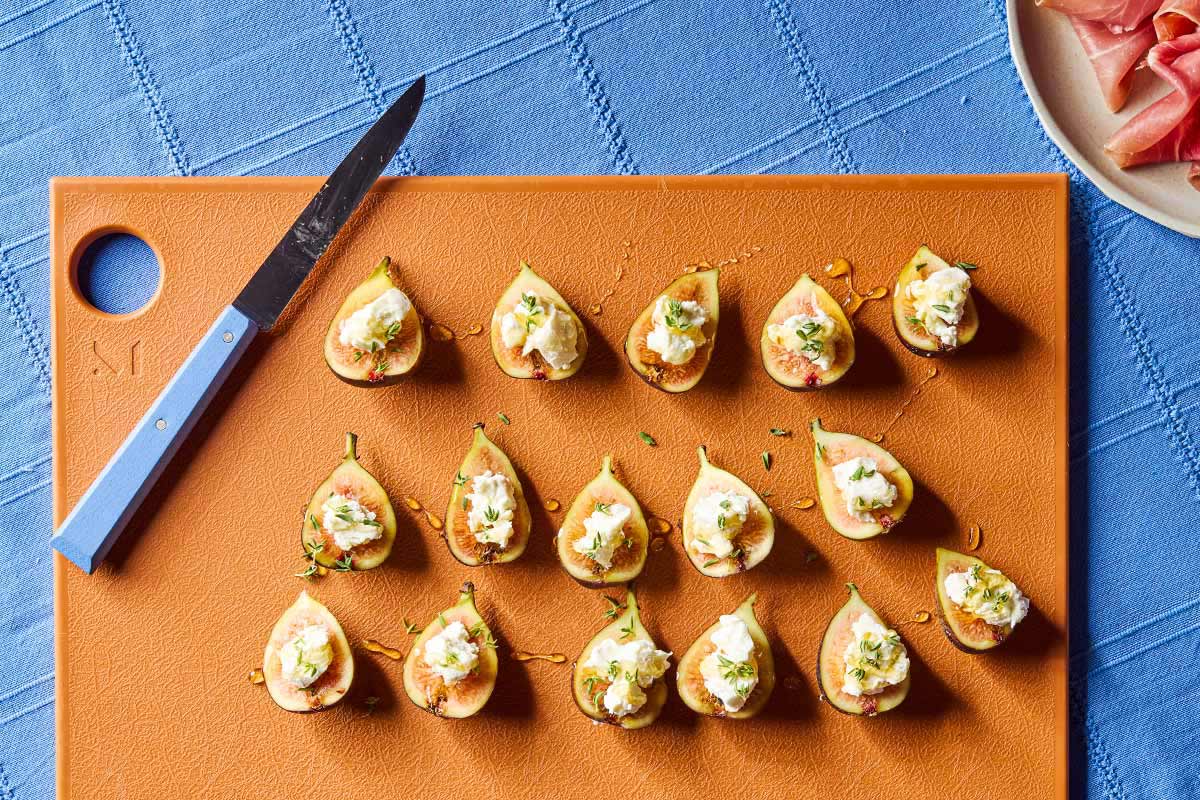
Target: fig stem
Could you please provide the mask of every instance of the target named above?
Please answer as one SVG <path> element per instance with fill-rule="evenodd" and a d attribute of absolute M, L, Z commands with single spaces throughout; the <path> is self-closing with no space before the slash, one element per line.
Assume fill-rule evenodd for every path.
<path fill-rule="evenodd" d="M 357 454 L 356 450 L 357 440 L 357 434 L 350 432 L 346 432 L 346 448 L 345 459 L 357 461 Z"/>
<path fill-rule="evenodd" d="M 464 596 L 473 602 L 474 598 L 474 590 L 475 588 L 472 581 L 465 581 L 460 590 L 460 602 Z"/>
<path fill-rule="evenodd" d="M 701 444 L 697 449 L 698 455 L 702 466 L 706 466 L 709 465 L 709 461 L 707 457 L 706 449 L 706 445 Z"/>
<path fill-rule="evenodd" d="M 602 472 L 612 476 L 613 473 L 612 457 L 610 453 L 604 456 L 602 463 Z"/>

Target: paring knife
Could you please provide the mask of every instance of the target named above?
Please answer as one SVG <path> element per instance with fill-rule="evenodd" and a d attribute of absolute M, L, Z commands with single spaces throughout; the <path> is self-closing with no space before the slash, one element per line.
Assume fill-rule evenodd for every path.
<path fill-rule="evenodd" d="M 100 564 L 255 336 L 272 328 L 288 302 L 397 151 L 417 117 L 425 93 L 425 79 L 422 75 L 368 130 L 330 176 L 230 306 L 226 307 L 51 539 L 51 546 L 89 574 Z"/>

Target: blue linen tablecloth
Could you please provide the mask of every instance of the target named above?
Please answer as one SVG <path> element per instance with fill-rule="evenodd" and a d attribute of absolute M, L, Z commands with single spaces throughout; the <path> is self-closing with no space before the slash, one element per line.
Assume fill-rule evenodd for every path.
<path fill-rule="evenodd" d="M 58 174 L 326 174 L 373 119 L 419 72 L 430 75 L 426 108 L 391 172 L 425 174 L 811 172 L 816 173 L 1066 171 L 1072 183 L 1072 358 L 1071 409 L 1074 783 L 1076 796 L 1095 798 L 1200 798 L 1200 604 L 1197 535 L 1200 519 L 1199 244 L 1144 220 L 1104 199 L 1042 133 L 1010 61 L 1002 0 L 807 3 L 800 0 L 506 0 L 502 2 L 339 0 L 154 3 L 143 0 L 3 0 L 0 4 L 0 288 L 4 317 L 0 330 L 0 541 L 8 566 L 0 575 L 0 800 L 52 797 L 54 760 L 52 648 L 47 180 Z M 121 304 L 130 280 L 101 285 L 101 303 Z"/>

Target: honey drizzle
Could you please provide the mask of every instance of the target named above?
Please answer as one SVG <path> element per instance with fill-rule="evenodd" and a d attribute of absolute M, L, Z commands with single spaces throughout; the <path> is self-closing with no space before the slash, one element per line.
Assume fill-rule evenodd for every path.
<path fill-rule="evenodd" d="M 792 502 L 791 507 L 796 509 L 803 510 L 811 509 L 815 506 L 816 502 L 812 497 L 804 497 Z"/>
<path fill-rule="evenodd" d="M 482 331 L 482 325 L 476 323 L 469 326 L 464 332 L 455 334 L 455 338 L 460 340 L 472 336 L 479 335 Z"/>
<path fill-rule="evenodd" d="M 660 517 L 652 516 L 649 521 L 649 526 L 653 529 L 655 533 L 662 535 L 668 534 L 672 531 L 672 526 L 670 522 Z"/>
<path fill-rule="evenodd" d="M 439 532 L 444 529 L 444 524 L 442 519 L 435 514 L 427 510 L 425 513 L 426 520 L 430 527 Z"/>
<path fill-rule="evenodd" d="M 445 325 L 440 323 L 432 323 L 430 326 L 430 336 L 435 340 L 441 342 L 447 342 L 453 340 L 455 337 L 454 331 Z"/>
<path fill-rule="evenodd" d="M 404 501 L 407 506 L 411 509 L 415 511 L 423 510 L 423 506 L 419 501 L 414 498 L 410 497 L 406 497 Z"/>
<path fill-rule="evenodd" d="M 265 683 L 265 676 L 264 672 L 260 667 L 249 672 L 247 676 L 249 683 L 253 685 L 260 685 Z"/>
<path fill-rule="evenodd" d="M 919 624 L 926 624 L 931 620 L 932 616 L 929 611 L 919 610 L 912 615 L 911 622 Z"/>
<path fill-rule="evenodd" d="M 683 271 L 685 273 L 694 273 L 698 271 L 717 268 L 721 268 L 740 263 L 752 259 L 754 255 L 762 251 L 763 247 L 759 245 L 755 245 L 750 248 L 734 255 L 721 260 L 714 264 L 705 259 L 685 264 Z"/>
<path fill-rule="evenodd" d="M 370 652 L 384 655 L 390 659 L 397 661 L 401 660 L 405 656 L 401 651 L 387 646 L 373 639 L 367 639 L 362 642 L 363 648 Z"/>
<path fill-rule="evenodd" d="M 879 300 L 887 296 L 888 292 L 886 287 L 880 286 L 870 289 L 864 294 L 860 293 L 854 286 L 854 267 L 848 260 L 840 257 L 835 259 L 824 269 L 828 275 L 835 278 L 839 277 L 844 278 L 847 289 L 847 296 L 842 304 L 847 316 L 852 318 L 867 301 Z"/>
<path fill-rule="evenodd" d="M 567 661 L 565 654 L 559 653 L 537 653 L 520 650 L 513 650 L 511 656 L 515 660 L 521 662 L 526 662 L 538 660 L 556 664 L 561 664 Z"/>
<path fill-rule="evenodd" d="M 554 512 L 560 510 L 561 506 L 560 502 L 557 499 L 551 498 L 544 501 L 543 506 L 547 511 Z"/>
<path fill-rule="evenodd" d="M 883 441 L 886 436 L 904 414 L 907 409 L 921 393 L 927 384 L 938 376 L 939 372 L 937 367 L 930 367 L 929 371 L 923 379 L 917 384 L 895 412 L 892 418 L 882 431 L 870 437 L 871 442 L 879 443 Z"/>
<path fill-rule="evenodd" d="M 669 542 L 669 536 L 665 535 L 657 534 L 651 537 L 649 544 L 649 550 L 652 552 L 660 552 L 668 546 Z"/>
<path fill-rule="evenodd" d="M 605 289 L 600 298 L 597 302 L 591 304 L 588 309 L 589 313 L 598 316 L 602 314 L 604 303 L 615 294 L 616 284 L 622 280 L 624 273 L 624 263 L 618 263 L 614 275 L 614 280 L 612 285 Z M 627 240 L 621 243 L 625 249 L 622 255 L 622 261 L 628 261 L 632 254 L 629 252 L 630 242 Z"/>
<path fill-rule="evenodd" d="M 974 551 L 978 550 L 982 542 L 982 528 L 978 525 L 973 525 L 968 528 L 967 545 L 968 551 Z"/>

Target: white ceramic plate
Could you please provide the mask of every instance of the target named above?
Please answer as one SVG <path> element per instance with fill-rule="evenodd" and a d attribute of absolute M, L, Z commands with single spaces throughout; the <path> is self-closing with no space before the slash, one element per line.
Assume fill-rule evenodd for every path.
<path fill-rule="evenodd" d="M 1139 70 L 1128 102 L 1118 115 L 1108 111 L 1091 67 L 1066 16 L 1037 6 L 1033 0 L 1007 0 L 1010 40 L 1013 59 L 1034 108 L 1047 133 L 1081 171 L 1110 199 L 1141 215 L 1188 236 L 1200 238 L 1200 192 L 1192 188 L 1186 180 L 1189 164 L 1179 163 L 1145 166 L 1122 172 L 1103 152 L 1103 144 L 1125 121 L 1169 91 L 1166 85 L 1146 69 Z"/>

